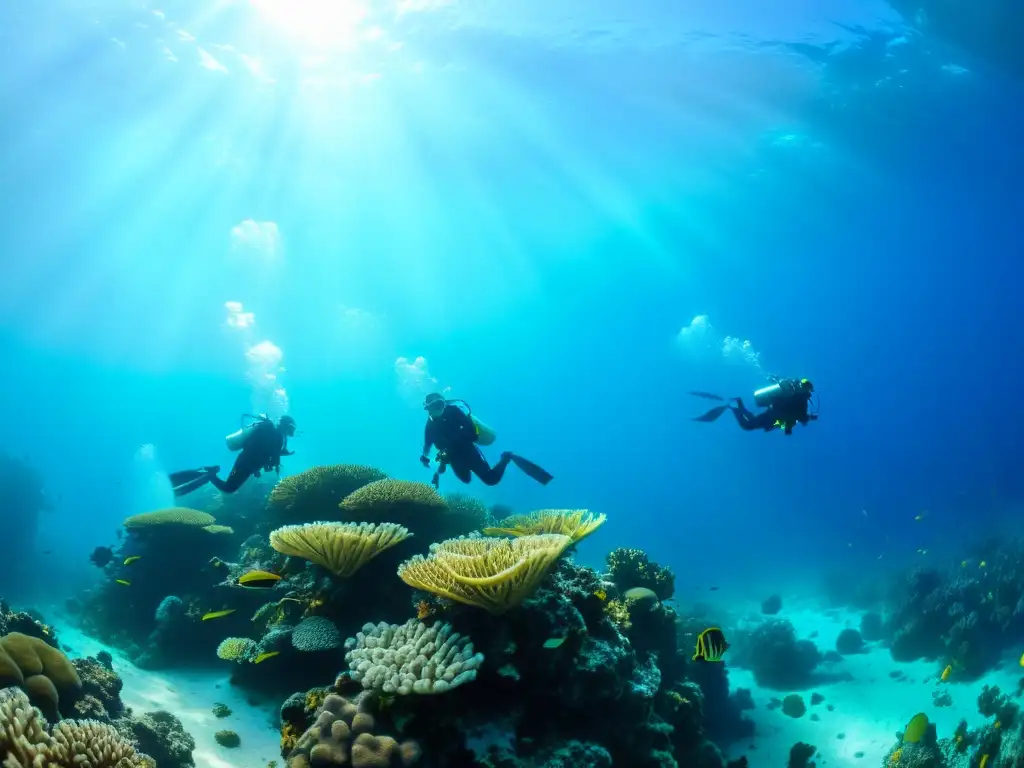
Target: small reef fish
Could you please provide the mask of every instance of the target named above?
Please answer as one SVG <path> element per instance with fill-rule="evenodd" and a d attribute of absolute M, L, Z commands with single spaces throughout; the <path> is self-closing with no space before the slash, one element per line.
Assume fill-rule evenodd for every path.
<path fill-rule="evenodd" d="M 964 568 L 966 568 L 968 564 L 968 562 L 967 560 L 963 560 L 961 563 L 961 567 Z"/>
<path fill-rule="evenodd" d="M 941 682 L 947 682 L 952 672 L 952 665 L 950 664 L 945 667 L 940 676 Z"/>
<path fill-rule="evenodd" d="M 981 759 L 980 763 L 979 764 L 979 768 L 986 768 L 987 762 L 988 762 L 989 754 L 984 754 Z"/>
<path fill-rule="evenodd" d="M 1024 655 L 1023 653 L 1019 661 L 1019 665 L 1022 667 L 1024 667 Z"/>
<path fill-rule="evenodd" d="M 716 627 L 712 627 L 704 630 L 697 637 L 695 652 L 692 658 L 694 661 L 701 660 L 709 662 L 720 662 L 729 646 L 722 630 Z"/>
<path fill-rule="evenodd" d="M 203 615 L 201 620 L 204 621 L 224 617 L 234 613 L 236 609 L 226 609 L 224 610 L 214 611 L 208 612 Z"/>
<path fill-rule="evenodd" d="M 928 515 L 928 511 L 923 511 L 914 517 L 914 522 L 920 522 L 926 519 Z"/>
<path fill-rule="evenodd" d="M 926 713 L 918 713 L 909 722 L 904 734 L 903 741 L 909 743 L 918 743 L 923 737 L 928 729 L 929 723 Z"/>
<path fill-rule="evenodd" d="M 237 582 L 239 586 L 251 588 L 272 588 L 277 582 L 281 581 L 282 576 L 267 571 L 259 570 L 255 570 L 247 573 L 238 578 Z"/>
<path fill-rule="evenodd" d="M 983 569 L 987 567 L 987 562 L 983 560 L 984 561 L 979 562 L 979 568 L 981 568 Z"/>
<path fill-rule="evenodd" d="M 561 637 L 557 638 L 553 638 L 549 639 L 543 643 L 543 648 L 548 649 L 555 649 L 561 646 L 565 641 L 567 637 Z"/>
<path fill-rule="evenodd" d="M 921 555 L 927 555 L 928 551 L 927 549 L 919 549 L 918 548 L 917 553 Z"/>
<path fill-rule="evenodd" d="M 254 659 L 253 663 L 258 664 L 266 660 L 274 657 L 279 655 L 280 651 L 273 651 L 269 652 L 265 652 L 260 654 Z"/>
<path fill-rule="evenodd" d="M 141 556 L 129 556 L 123 561 L 123 565 L 128 566 L 136 562 L 141 559 Z"/>
<path fill-rule="evenodd" d="M 130 586 L 131 582 L 127 580 L 121 579 L 115 579 L 116 583 L 125 586 Z"/>

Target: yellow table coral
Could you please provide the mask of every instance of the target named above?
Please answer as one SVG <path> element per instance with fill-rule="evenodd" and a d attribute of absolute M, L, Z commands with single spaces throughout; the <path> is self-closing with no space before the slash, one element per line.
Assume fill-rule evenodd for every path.
<path fill-rule="evenodd" d="M 524 535 L 514 539 L 462 538 L 445 541 L 433 546 L 429 557 L 416 556 L 401 565 L 397 574 L 410 586 L 462 603 L 483 608 L 494 614 L 504 613 L 519 605 L 533 593 L 572 541 L 569 536 L 558 534 Z"/>
<path fill-rule="evenodd" d="M 582 509 L 575 510 L 547 509 L 537 511 L 527 515 L 515 515 L 500 521 L 496 526 L 484 529 L 483 533 L 490 536 L 520 536 L 550 533 L 568 535 L 575 543 L 590 535 L 606 521 L 606 514 L 596 514 L 588 510 Z"/>
<path fill-rule="evenodd" d="M 405 540 L 411 535 L 405 527 L 390 523 L 348 523 L 319 522 L 302 525 L 285 526 L 270 533 L 270 544 L 277 551 L 286 555 L 300 557 L 323 567 L 341 578 L 347 578 L 377 555 Z"/>

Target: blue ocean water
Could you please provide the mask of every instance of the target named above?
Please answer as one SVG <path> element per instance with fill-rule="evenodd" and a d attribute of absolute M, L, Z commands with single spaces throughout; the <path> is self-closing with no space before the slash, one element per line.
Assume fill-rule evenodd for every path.
<path fill-rule="evenodd" d="M 1016 525 L 1023 489 L 1017 468 L 1022 355 L 1019 252 L 1021 87 L 1012 70 L 937 33 L 924 16 L 878 2 L 695 3 L 476 3 L 412 0 L 391 4 L 104 2 L 4 5 L 2 31 L 0 381 L 7 451 L 39 469 L 52 507 L 41 516 L 31 579 L 0 574 L 0 593 L 25 600 L 74 591 L 101 576 L 87 560 L 93 548 L 110 542 L 125 516 L 169 502 L 160 472 L 232 460 L 222 442 L 244 412 L 288 412 L 300 425 L 284 473 L 342 460 L 372 464 L 401 479 L 427 479 L 419 463 L 424 393 L 447 388 L 499 431 L 498 445 L 538 461 L 557 477 L 543 488 L 513 470 L 496 488 L 469 487 L 483 499 L 515 508 L 586 507 L 610 516 L 580 555 L 597 565 L 612 546 L 639 546 L 676 571 L 681 599 L 715 588 L 757 594 L 794 583 L 812 587 L 836 568 L 883 573 Z M 821 419 L 791 435 L 740 432 L 728 416 L 711 425 L 690 420 L 709 406 L 690 390 L 747 396 L 773 374 L 814 380 Z"/>

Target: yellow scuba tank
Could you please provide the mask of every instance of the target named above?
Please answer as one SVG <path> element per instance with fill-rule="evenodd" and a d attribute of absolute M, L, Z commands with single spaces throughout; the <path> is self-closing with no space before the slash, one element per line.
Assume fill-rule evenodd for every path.
<path fill-rule="evenodd" d="M 471 414 L 470 417 L 475 427 L 477 436 L 477 443 L 484 446 L 488 446 L 494 443 L 496 439 L 496 432 L 490 427 Z"/>
<path fill-rule="evenodd" d="M 228 449 L 233 452 L 237 452 L 244 447 L 246 441 L 254 428 L 270 419 L 264 414 L 256 415 L 246 414 L 242 416 L 243 423 L 246 418 L 256 419 L 248 424 L 243 424 L 239 430 L 226 436 L 225 441 Z"/>
<path fill-rule="evenodd" d="M 461 405 L 473 423 L 475 428 L 477 439 L 476 441 L 479 445 L 488 446 L 494 443 L 496 439 L 496 434 L 495 430 L 480 420 L 474 415 L 470 406 L 464 400 L 458 399 L 456 400 L 448 400 L 446 404 L 457 405 Z"/>

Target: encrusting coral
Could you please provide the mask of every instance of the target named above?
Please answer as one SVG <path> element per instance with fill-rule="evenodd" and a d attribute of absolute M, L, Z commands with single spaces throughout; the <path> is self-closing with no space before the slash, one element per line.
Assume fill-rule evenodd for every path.
<path fill-rule="evenodd" d="M 287 766 L 291 768 L 302 768 L 350 765 L 354 768 L 386 768 L 390 766 L 411 766 L 421 758 L 420 746 L 414 741 L 399 742 L 389 736 L 373 735 L 376 724 L 373 712 L 374 698 L 365 692 L 354 703 L 336 694 L 327 696 L 314 724 L 300 737 L 288 757 Z"/>
<path fill-rule="evenodd" d="M 454 633 L 450 624 L 439 623 L 429 627 L 417 620 L 413 619 L 402 625 L 368 624 L 355 637 L 346 641 L 346 657 L 353 679 L 361 683 L 364 688 L 377 690 L 387 694 L 437 694 L 446 692 L 476 679 L 477 670 L 484 661 L 483 654 L 475 654 L 470 638 Z"/>
<path fill-rule="evenodd" d="M 230 637 L 223 640 L 217 648 L 216 654 L 220 659 L 239 663 L 252 662 L 259 652 L 259 647 L 257 643 L 250 638 Z"/>
<path fill-rule="evenodd" d="M 323 518 L 337 511 L 339 503 L 346 497 L 366 485 L 387 478 L 385 473 L 373 467 L 349 464 L 318 466 L 283 479 L 275 486 L 268 499 L 268 508 L 280 517 L 309 521 Z"/>
<path fill-rule="evenodd" d="M 163 526 L 186 526 L 203 528 L 216 524 L 216 519 L 208 513 L 192 509 L 180 507 L 174 507 L 132 515 L 123 521 L 124 527 L 131 529 L 142 529 Z"/>
<path fill-rule="evenodd" d="M 653 591 L 660 600 L 668 600 L 674 595 L 674 575 L 671 569 L 651 562 L 646 552 L 638 549 L 619 548 L 614 550 L 607 556 L 608 568 L 607 577 L 616 585 L 620 592 L 636 587 L 644 587 Z"/>
<path fill-rule="evenodd" d="M 490 536 L 519 536 L 550 533 L 568 535 L 575 543 L 595 532 L 607 519 L 605 514 L 597 515 L 586 509 L 570 510 L 547 509 L 537 511 L 527 515 L 515 515 L 498 522 L 495 526 L 484 529 L 483 534 Z"/>
<path fill-rule="evenodd" d="M 416 556 L 401 565 L 398 572 L 401 579 L 415 588 L 458 602 L 483 608 L 493 614 L 504 613 L 519 605 L 530 596 L 572 542 L 570 537 L 557 534 L 540 534 L 508 539 L 462 538 L 449 540 L 433 545 L 429 557 Z"/>
<path fill-rule="evenodd" d="M 31 705 L 24 693 L 18 689 L 12 688 L 0 691 L 0 762 L 5 768 L 152 768 L 157 763 L 136 750 L 135 746 L 110 725 L 93 721 L 81 721 L 65 720 L 50 729 Z"/>
<path fill-rule="evenodd" d="M 274 530 L 270 535 L 270 544 L 277 551 L 286 555 L 300 557 L 325 568 L 341 579 L 350 577 L 368 562 L 382 552 L 402 542 L 412 534 L 402 526 L 390 523 L 345 523 L 317 522 L 300 525 L 289 525 Z"/>

